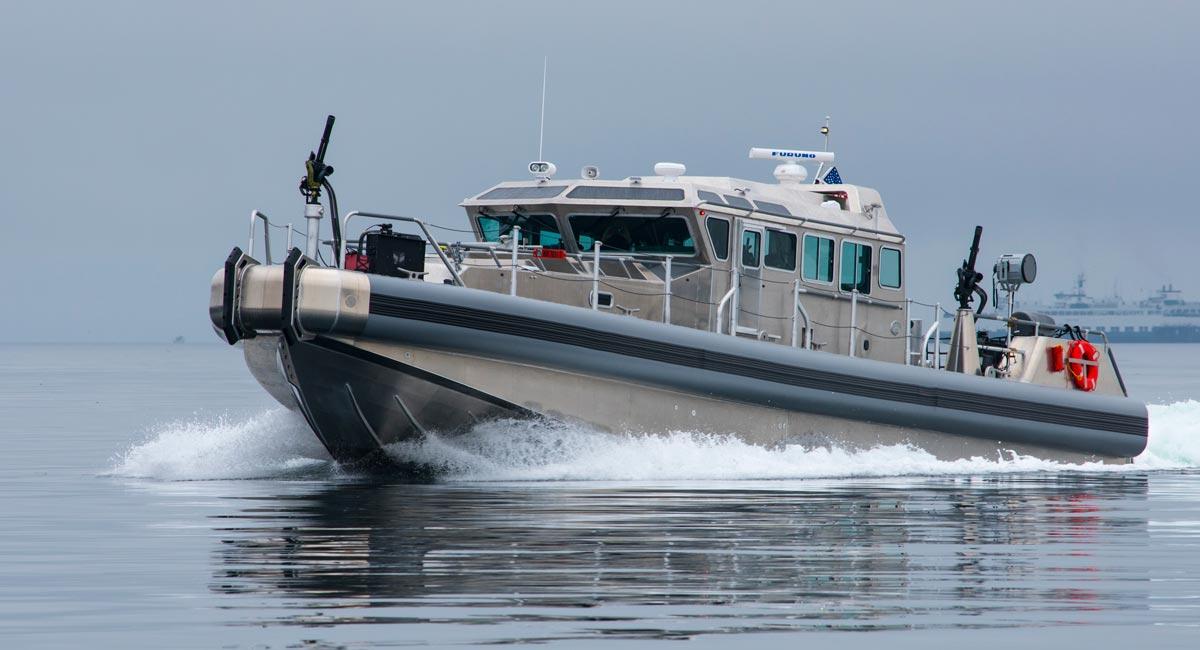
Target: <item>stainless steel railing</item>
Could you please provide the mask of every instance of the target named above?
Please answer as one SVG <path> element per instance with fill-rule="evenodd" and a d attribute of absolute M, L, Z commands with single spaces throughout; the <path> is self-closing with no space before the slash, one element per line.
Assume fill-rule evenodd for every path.
<path fill-rule="evenodd" d="M 518 294 L 518 272 L 544 272 L 539 269 L 522 267 L 519 254 L 546 248 L 538 245 L 520 245 L 520 228 L 516 226 L 503 242 L 456 242 L 447 245 L 442 243 L 432 234 L 429 224 L 419 218 L 370 212 L 355 211 L 346 214 L 341 220 L 342 232 L 346 234 L 340 244 L 339 257 L 344 260 L 352 219 L 367 218 L 415 224 L 457 286 L 465 286 L 461 274 L 461 255 L 452 252 L 454 260 L 446 252 L 469 251 L 485 253 L 498 269 L 505 266 L 499 254 L 504 254 L 512 271 L 509 287 L 509 295 Z M 850 301 L 850 324 L 835 326 L 848 329 L 848 354 L 853 357 L 859 334 L 858 317 L 859 303 L 905 310 L 906 316 L 910 313 L 913 300 L 895 301 L 859 295 L 855 290 L 846 295 L 804 288 L 799 278 L 792 280 L 793 308 L 785 318 L 790 321 L 791 347 L 813 348 L 814 322 L 803 302 L 800 293 Z M 631 277 L 637 275 L 630 271 L 629 264 L 658 262 L 664 265 L 663 321 L 669 323 L 673 296 L 672 274 L 675 255 L 652 253 L 602 253 L 599 241 L 591 251 L 565 255 L 577 264 L 577 268 L 591 276 L 592 290 L 589 296 L 590 308 L 599 308 L 599 291 L 605 277 L 600 262 L 606 260 L 619 262 Z M 740 275 L 737 268 L 720 269 L 713 265 L 698 265 L 697 270 L 728 272 L 731 277 L 730 288 L 716 304 L 715 332 L 734 335 L 738 333 L 737 317 L 742 311 L 740 304 Z M 904 356 L 906 364 L 911 361 L 913 333 L 906 330 Z M 922 350 L 927 347 L 929 336 L 927 332 Z M 934 324 L 940 327 L 940 318 Z"/>
<path fill-rule="evenodd" d="M 432 234 L 425 222 L 417 218 L 397 215 L 391 215 L 379 213 L 353 211 L 346 214 L 341 220 L 341 231 L 343 235 L 340 245 L 338 259 L 345 259 L 349 222 L 356 217 L 370 218 L 415 224 L 420 228 L 427 241 L 432 247 L 453 278 L 454 283 L 458 286 L 465 286 L 456 267 L 446 255 L 442 246 Z"/>

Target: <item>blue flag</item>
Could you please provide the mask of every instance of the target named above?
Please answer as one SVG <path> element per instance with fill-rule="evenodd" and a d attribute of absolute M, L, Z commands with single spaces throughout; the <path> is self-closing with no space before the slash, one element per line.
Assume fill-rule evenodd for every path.
<path fill-rule="evenodd" d="M 840 184 L 843 182 L 836 167 L 832 167 L 822 176 L 821 182 L 828 184 Z"/>

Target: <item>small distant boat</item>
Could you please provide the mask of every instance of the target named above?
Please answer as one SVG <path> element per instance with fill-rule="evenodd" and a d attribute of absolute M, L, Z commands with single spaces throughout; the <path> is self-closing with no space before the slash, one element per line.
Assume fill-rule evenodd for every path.
<path fill-rule="evenodd" d="M 346 463 L 372 461 L 390 444 L 435 432 L 449 436 L 494 418 L 554 418 L 617 433 L 707 432 L 736 435 L 753 444 L 864 448 L 884 444 L 910 444 L 947 459 L 1015 453 L 1068 461 L 1127 462 L 1147 446 L 1147 410 L 1128 395 L 1104 333 L 1061 327 L 1045 316 L 1013 311 L 1015 292 L 1037 276 L 1032 255 L 1006 255 L 993 269 L 1008 298 L 1008 314 L 987 313 L 988 296 L 975 269 L 981 230 L 977 226 L 969 257 L 957 271 L 956 303 L 948 346 L 943 339 L 941 309 L 909 299 L 905 271 L 906 242 L 874 189 L 840 182 L 832 152 L 755 148 L 750 157 L 776 162 L 774 183 L 687 174 L 683 164 L 656 163 L 653 175 L 605 179 L 591 166 L 574 179 L 560 179 L 549 161 L 533 161 L 530 180 L 499 183 L 462 201 L 470 241 L 440 242 L 433 226 L 417 218 L 354 211 L 330 220 L 332 238 L 322 240 L 322 189 L 338 214 L 324 159 L 334 118 L 330 117 L 318 151 L 310 156 L 301 185 L 307 223 L 304 249 L 291 247 L 282 264 L 272 263 L 268 239 L 263 264 L 253 257 L 257 223 L 266 237 L 281 226 L 255 210 L 247 251 L 235 248 L 213 278 L 209 317 L 224 341 L 241 344 L 252 374 L 275 399 L 301 413 L 333 456 Z M 1005 329 L 999 337 L 977 330 L 976 319 L 998 320 Z M 818 165 L 814 184 L 803 164 Z"/>
<path fill-rule="evenodd" d="M 1116 296 L 1098 299 L 1088 295 L 1085 289 L 1085 275 L 1079 274 L 1072 290 L 1055 293 L 1053 304 L 1029 304 L 1027 308 L 1051 316 L 1059 321 L 1077 324 L 1092 331 L 1104 332 L 1109 341 L 1124 343 L 1200 343 L 1200 302 L 1185 300 L 1180 289 L 1171 284 L 1165 284 L 1151 296 L 1131 304 Z"/>

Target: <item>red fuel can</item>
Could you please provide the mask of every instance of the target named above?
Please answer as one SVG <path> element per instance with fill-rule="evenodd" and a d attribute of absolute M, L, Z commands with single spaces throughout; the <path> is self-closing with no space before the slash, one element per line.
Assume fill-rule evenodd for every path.
<path fill-rule="evenodd" d="M 344 261 L 344 268 L 348 270 L 365 271 L 369 271 L 369 261 L 366 255 L 355 252 L 347 251 Z"/>

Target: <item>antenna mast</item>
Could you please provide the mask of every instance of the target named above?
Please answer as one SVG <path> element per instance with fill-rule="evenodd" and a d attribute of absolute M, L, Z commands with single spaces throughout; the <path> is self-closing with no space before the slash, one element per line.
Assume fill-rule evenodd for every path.
<path fill-rule="evenodd" d="M 825 124 L 820 128 L 820 132 L 824 137 L 824 151 L 829 152 L 830 117 L 828 114 L 825 118 Z M 823 161 L 819 165 L 813 180 L 814 183 L 820 183 L 825 164 Z"/>
<path fill-rule="evenodd" d="M 544 125 L 545 111 L 545 105 L 547 81 L 548 60 L 548 56 L 545 56 L 543 66 L 543 79 L 541 101 L 541 107 L 539 125 L 539 143 L 537 161 L 543 160 Z"/>

